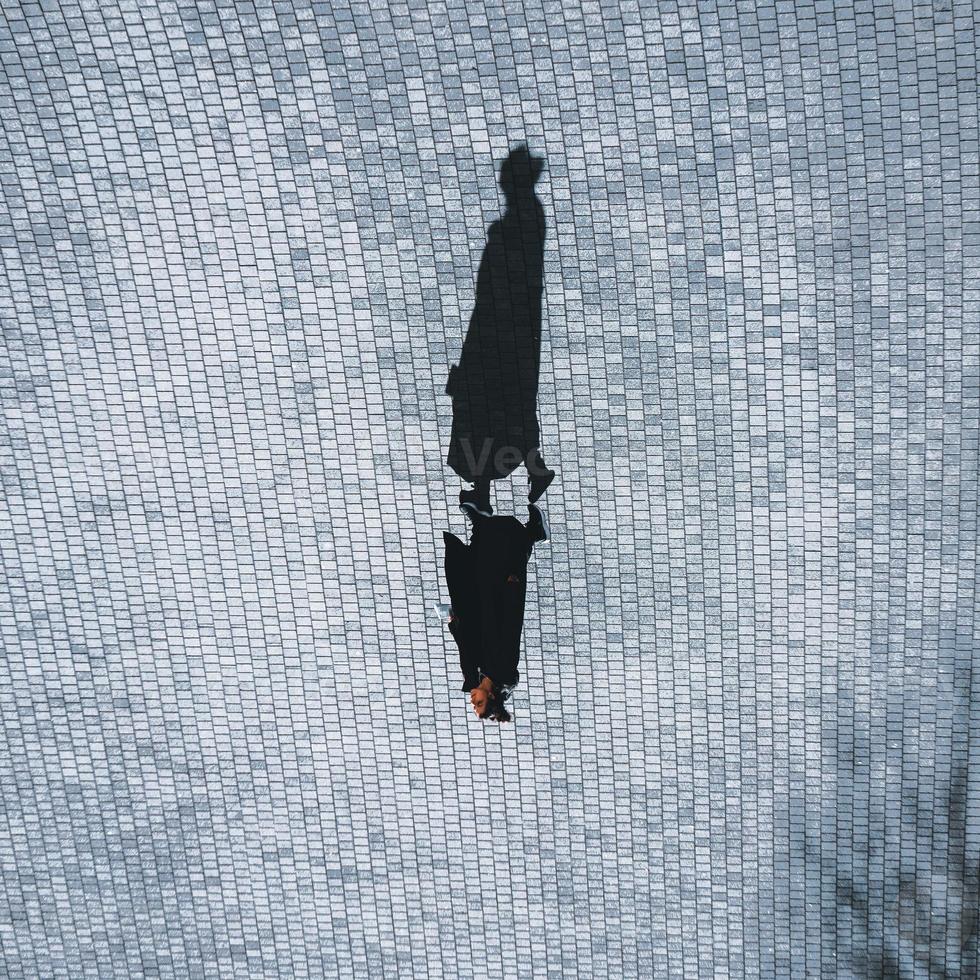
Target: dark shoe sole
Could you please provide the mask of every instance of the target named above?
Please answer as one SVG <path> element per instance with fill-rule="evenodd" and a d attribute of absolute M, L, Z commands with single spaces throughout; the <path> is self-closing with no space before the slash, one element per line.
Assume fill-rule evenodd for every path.
<path fill-rule="evenodd" d="M 546 543 L 550 541 L 550 529 L 545 514 L 537 506 L 530 505 L 529 510 L 533 518 L 536 511 L 539 522 L 539 533 L 543 536 L 534 538 L 534 543 Z"/>

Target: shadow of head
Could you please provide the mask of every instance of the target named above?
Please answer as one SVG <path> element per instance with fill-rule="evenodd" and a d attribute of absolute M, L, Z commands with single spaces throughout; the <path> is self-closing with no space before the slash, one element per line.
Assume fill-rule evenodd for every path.
<path fill-rule="evenodd" d="M 540 177 L 544 167 L 544 158 L 532 155 L 526 144 L 521 144 L 511 150 L 502 163 L 500 173 L 500 186 L 508 200 L 528 194 L 533 193 L 533 189 Z"/>

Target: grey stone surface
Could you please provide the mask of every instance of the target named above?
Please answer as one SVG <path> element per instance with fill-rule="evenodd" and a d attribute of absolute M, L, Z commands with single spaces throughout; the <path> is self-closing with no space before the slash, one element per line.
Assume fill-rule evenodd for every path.
<path fill-rule="evenodd" d="M 0 972 L 9 977 L 976 976 L 980 822 L 976 687 L 980 281 L 977 8 L 971 3 L 453 3 L 51 2 L 4 4 L 0 18 L 0 314 L 3 326 L 0 451 Z M 464 528 L 444 458 L 451 419 L 444 379 L 464 336 L 485 227 L 500 212 L 497 164 L 522 139 L 548 158 L 540 193 L 548 216 L 541 416 L 545 450 L 561 473 L 546 499 L 554 540 L 535 555 L 514 726 L 486 727 L 467 712 L 450 639 L 424 607 L 443 596 L 440 530 Z M 521 497 L 518 485 L 497 497 L 503 511 Z"/>

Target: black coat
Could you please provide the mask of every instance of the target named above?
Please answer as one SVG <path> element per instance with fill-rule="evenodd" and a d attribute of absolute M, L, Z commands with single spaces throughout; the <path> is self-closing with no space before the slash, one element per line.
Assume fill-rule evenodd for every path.
<path fill-rule="evenodd" d="M 445 532 L 445 572 L 455 621 L 449 625 L 458 647 L 463 678 L 462 690 L 468 691 L 479 684 L 482 675 L 489 676 L 499 688 L 508 689 L 517 684 L 519 677 L 520 643 L 524 617 L 527 566 L 533 545 L 529 530 L 514 517 L 477 517 L 470 545 L 466 545 L 452 533 Z"/>

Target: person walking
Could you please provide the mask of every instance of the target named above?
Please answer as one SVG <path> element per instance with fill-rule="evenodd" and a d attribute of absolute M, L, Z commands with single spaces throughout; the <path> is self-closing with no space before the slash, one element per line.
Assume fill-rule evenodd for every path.
<path fill-rule="evenodd" d="M 459 651 L 463 691 L 468 692 L 477 717 L 504 722 L 512 720 L 506 704 L 519 680 L 520 647 L 525 607 L 527 566 L 535 544 L 549 540 L 547 521 L 539 507 L 530 504 L 528 521 L 523 524 L 515 517 L 487 515 L 470 502 L 461 507 L 472 522 L 471 540 L 467 546 L 452 532 L 444 532 L 445 552 L 445 572 L 451 603 L 446 619 Z"/>

